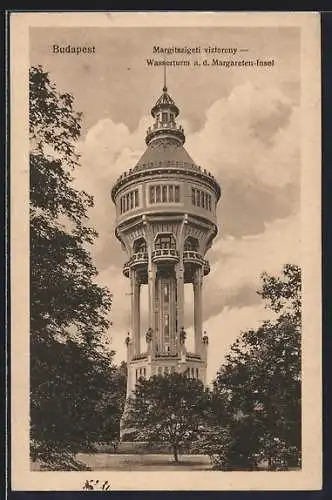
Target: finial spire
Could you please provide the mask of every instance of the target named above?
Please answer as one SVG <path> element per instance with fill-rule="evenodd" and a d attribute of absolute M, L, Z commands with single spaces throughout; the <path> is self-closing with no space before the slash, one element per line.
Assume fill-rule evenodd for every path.
<path fill-rule="evenodd" d="M 159 98 L 151 110 L 151 114 L 155 121 L 154 122 L 153 127 L 148 128 L 146 139 L 146 143 L 148 146 L 154 138 L 160 138 L 165 135 L 169 138 L 171 136 L 180 143 L 184 145 L 185 139 L 184 132 L 182 127 L 177 125 L 176 119 L 179 114 L 179 110 L 171 96 L 168 94 L 166 76 L 166 62 L 164 58 L 164 83 L 162 95 Z"/>
<path fill-rule="evenodd" d="M 166 64 L 164 59 L 164 82 L 163 91 L 166 92 L 167 92 L 166 77 Z"/>

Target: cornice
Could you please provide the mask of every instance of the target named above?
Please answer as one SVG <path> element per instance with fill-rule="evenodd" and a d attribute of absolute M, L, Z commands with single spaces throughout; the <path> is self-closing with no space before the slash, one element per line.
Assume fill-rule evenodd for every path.
<path fill-rule="evenodd" d="M 140 169 L 131 169 L 123 174 L 118 178 L 111 191 L 111 196 L 114 203 L 118 191 L 127 184 L 129 184 L 134 181 L 143 180 L 150 177 L 152 178 L 164 175 L 171 177 L 173 176 L 178 178 L 179 174 L 191 178 L 195 180 L 199 180 L 210 185 L 215 192 L 217 197 L 217 202 L 220 198 L 221 194 L 221 189 L 215 178 L 210 172 L 195 165 L 187 167 L 181 165 L 169 166 L 154 166 L 155 164 L 150 165 L 142 165 Z M 168 164 L 169 162 L 164 162 Z"/>

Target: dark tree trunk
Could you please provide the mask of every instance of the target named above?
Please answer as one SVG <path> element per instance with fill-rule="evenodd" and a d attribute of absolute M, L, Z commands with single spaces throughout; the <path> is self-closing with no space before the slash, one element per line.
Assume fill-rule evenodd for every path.
<path fill-rule="evenodd" d="M 178 463 L 179 459 L 178 461 L 178 449 L 177 445 L 173 445 L 173 454 L 175 462 Z"/>

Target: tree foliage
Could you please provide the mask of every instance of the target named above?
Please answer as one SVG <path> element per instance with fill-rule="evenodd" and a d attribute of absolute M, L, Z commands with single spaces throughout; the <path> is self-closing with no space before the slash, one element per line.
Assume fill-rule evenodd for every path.
<path fill-rule="evenodd" d="M 188 378 L 182 374 L 175 373 L 162 376 L 154 376 L 147 380 L 141 378 L 136 385 L 132 398 L 129 399 L 126 413 L 125 426 L 133 431 L 134 439 L 150 443 L 159 442 L 169 444 L 173 451 L 174 459 L 178 462 L 178 454 L 182 447 L 198 439 L 204 430 L 206 416 L 208 411 L 209 391 L 205 390 L 201 381 Z"/>
<path fill-rule="evenodd" d="M 47 335 L 51 340 L 55 336 L 64 340 L 73 336 L 93 345 L 100 343 L 100 338 L 110 325 L 108 318 L 111 302 L 111 295 L 108 290 L 97 285 L 94 281 L 97 275 L 97 271 L 92 262 L 88 246 L 93 243 L 97 233 L 87 225 L 89 207 L 93 207 L 93 198 L 83 191 L 78 191 L 73 184 L 73 174 L 75 169 L 79 167 L 79 156 L 76 150 L 76 142 L 80 134 L 80 123 L 81 115 L 75 112 L 73 106 L 73 97 L 69 94 L 57 93 L 55 86 L 50 82 L 48 74 L 40 67 L 30 69 L 30 240 L 31 320 L 32 340 L 36 340 L 39 334 L 44 340 Z"/>
<path fill-rule="evenodd" d="M 215 412 L 215 423 L 228 429 L 231 437 L 225 446 L 225 440 L 221 439 L 219 443 L 223 467 L 238 468 L 254 468 L 263 460 L 268 461 L 270 468 L 281 466 L 296 466 L 300 463 L 301 449 L 301 277 L 300 269 L 294 265 L 285 265 L 280 276 L 271 276 L 266 273 L 262 274 L 262 288 L 258 292 L 267 302 L 267 306 L 277 313 L 276 321 L 265 321 L 258 329 L 245 331 L 233 344 L 224 364 L 220 369 L 214 382 L 214 393 L 223 403 L 223 413 Z M 214 449 L 218 450 L 218 443 Z"/>
<path fill-rule="evenodd" d="M 88 226 L 88 211 L 93 205 L 93 199 L 86 192 L 77 190 L 73 182 L 75 169 L 79 168 L 79 157 L 76 146 L 81 130 L 81 115 L 74 110 L 74 98 L 69 93 L 59 93 L 42 66 L 30 68 L 29 91 L 30 111 L 29 115 L 30 135 L 30 359 L 31 399 L 30 409 L 32 453 L 53 453 L 57 450 L 77 451 L 95 440 L 101 434 L 111 439 L 117 432 L 121 409 L 115 395 L 124 392 L 116 369 L 112 364 L 113 351 L 105 349 L 105 336 L 110 326 L 109 314 L 112 298 L 110 291 L 96 283 L 97 273 L 90 254 L 90 247 L 98 234 Z"/>

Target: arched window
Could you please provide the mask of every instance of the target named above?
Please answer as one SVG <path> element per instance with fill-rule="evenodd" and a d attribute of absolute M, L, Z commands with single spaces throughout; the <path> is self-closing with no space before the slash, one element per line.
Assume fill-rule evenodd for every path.
<path fill-rule="evenodd" d="M 192 188 L 192 204 L 195 205 L 196 205 L 196 189 L 194 188 Z"/>
<path fill-rule="evenodd" d="M 205 207 L 205 194 L 202 190 L 201 192 L 201 205 L 204 209 Z"/>
<path fill-rule="evenodd" d="M 167 185 L 163 185 L 162 188 L 162 202 L 167 202 Z"/>
<path fill-rule="evenodd" d="M 138 189 L 137 189 L 135 190 L 134 191 L 134 207 L 138 207 L 139 206 L 139 202 Z"/>
<path fill-rule="evenodd" d="M 146 242 L 144 238 L 140 238 L 136 240 L 135 240 L 133 245 L 134 253 L 146 253 L 147 251 L 147 247 Z"/>
<path fill-rule="evenodd" d="M 156 186 L 156 197 L 155 199 L 156 203 L 160 203 L 161 199 L 161 186 L 157 185 L 159 186 Z"/>
<path fill-rule="evenodd" d="M 176 249 L 176 241 L 174 235 L 171 233 L 165 233 L 163 234 L 159 234 L 156 239 L 154 245 L 156 250 L 163 249 L 167 249 L 171 248 L 172 249 Z"/>
<path fill-rule="evenodd" d="M 199 248 L 198 240 L 197 239 L 190 236 L 188 236 L 185 241 L 184 246 L 184 250 L 187 251 L 195 251 L 197 252 Z"/>
<path fill-rule="evenodd" d="M 155 186 L 150 186 L 150 204 L 155 203 Z"/>
<path fill-rule="evenodd" d="M 209 209 L 209 205 L 208 201 L 209 195 L 208 193 L 205 193 L 205 208 L 208 209 Z"/>

